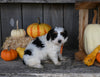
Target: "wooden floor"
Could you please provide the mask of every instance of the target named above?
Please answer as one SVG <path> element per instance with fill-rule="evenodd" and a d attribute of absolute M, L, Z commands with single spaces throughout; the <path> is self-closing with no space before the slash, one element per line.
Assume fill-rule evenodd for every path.
<path fill-rule="evenodd" d="M 71 52 L 76 52 L 78 50 L 64 50 L 64 54 L 63 54 L 66 59 L 65 61 L 62 61 L 62 65 L 58 66 L 55 66 L 51 61 L 47 62 L 48 61 L 43 61 L 42 63 L 44 67 L 43 69 L 37 69 L 31 68 L 27 66 L 23 65 L 23 63 L 21 59 L 19 59 L 19 58 L 13 61 L 11 61 L 7 62 L 3 60 L 0 58 L 0 74 L 13 74 L 11 73 L 15 74 L 24 73 L 24 74 L 33 73 L 53 73 L 51 74 L 60 73 L 66 73 L 64 74 L 69 73 L 100 73 L 100 68 L 99 68 L 95 66 L 89 66 L 91 67 L 86 66 L 83 62 L 79 62 L 74 60 L 74 56 L 72 55 L 75 53 L 71 54 L 73 53 Z"/>

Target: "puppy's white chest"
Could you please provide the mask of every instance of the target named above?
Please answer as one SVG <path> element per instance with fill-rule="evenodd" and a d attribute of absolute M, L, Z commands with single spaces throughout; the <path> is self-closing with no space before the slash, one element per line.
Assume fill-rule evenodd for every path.
<path fill-rule="evenodd" d="M 60 51 L 60 47 L 58 46 L 56 46 L 52 44 L 50 45 L 48 45 L 47 50 L 48 51 L 47 54 L 50 54 L 53 53 L 51 54 L 56 53 Z"/>
<path fill-rule="evenodd" d="M 40 59 L 45 60 L 47 59 L 49 54 L 53 54 L 51 55 L 58 54 L 56 53 L 60 51 L 60 47 L 53 45 L 48 45 L 46 48 L 41 51 L 41 53 L 39 53 L 39 55 Z"/>

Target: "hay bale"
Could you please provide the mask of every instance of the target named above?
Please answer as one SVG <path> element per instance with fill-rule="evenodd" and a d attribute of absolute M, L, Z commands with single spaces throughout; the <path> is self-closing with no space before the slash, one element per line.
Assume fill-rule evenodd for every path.
<path fill-rule="evenodd" d="M 7 37 L 4 43 L 3 42 L 3 47 L 1 48 L 6 49 L 8 49 L 8 45 L 10 49 L 16 49 L 17 47 L 21 47 L 25 48 L 32 39 L 33 41 L 33 38 L 29 37 L 21 37 L 17 38 Z"/>

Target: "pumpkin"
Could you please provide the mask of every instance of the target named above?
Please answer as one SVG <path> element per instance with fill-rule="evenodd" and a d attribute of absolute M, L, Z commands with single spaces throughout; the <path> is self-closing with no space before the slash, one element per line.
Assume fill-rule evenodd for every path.
<path fill-rule="evenodd" d="M 60 52 L 61 55 L 63 51 L 63 45 L 61 45 Z"/>
<path fill-rule="evenodd" d="M 48 34 L 48 32 L 51 28 L 51 26 L 47 24 L 43 23 L 40 24 L 40 20 L 39 19 L 39 23 L 35 23 L 31 24 L 27 27 L 27 33 L 29 36 L 34 38 L 40 36 L 45 35 L 47 32 Z"/>
<path fill-rule="evenodd" d="M 17 29 L 13 29 L 11 32 L 11 37 L 15 38 L 18 37 L 25 37 L 26 33 L 24 29 L 19 29 L 18 26 L 18 19 L 16 22 Z"/>
<path fill-rule="evenodd" d="M 97 53 L 96 58 L 97 62 L 99 62 L 100 64 L 100 53 Z"/>
<path fill-rule="evenodd" d="M 90 24 L 85 28 L 84 35 L 84 47 L 86 54 L 90 54 L 99 44 L 100 46 L 100 24 Z"/>
<path fill-rule="evenodd" d="M 16 47 L 16 50 L 20 58 L 23 59 L 24 52 L 25 48 L 18 47 L 17 49 Z"/>
<path fill-rule="evenodd" d="M 100 49 L 100 45 L 93 50 L 95 51 L 93 51 L 88 55 L 86 56 L 83 62 L 85 62 L 83 63 L 89 66 L 93 65 L 96 58 L 96 56 Z"/>
<path fill-rule="evenodd" d="M 17 58 L 17 54 L 16 50 L 12 49 L 8 49 L 10 48 L 6 49 L 5 49 L 1 51 L 1 58 L 6 61 L 10 61 L 16 59 Z"/>

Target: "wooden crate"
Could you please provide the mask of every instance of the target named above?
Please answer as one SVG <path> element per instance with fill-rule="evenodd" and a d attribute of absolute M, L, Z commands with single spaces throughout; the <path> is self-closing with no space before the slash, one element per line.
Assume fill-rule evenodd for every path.
<path fill-rule="evenodd" d="M 89 10 L 92 9 L 96 9 L 97 7 L 98 11 L 98 19 L 97 20 L 99 25 L 100 23 L 100 1 L 95 1 L 91 0 L 91 1 L 77 2 L 75 6 L 77 10 L 78 8 L 79 12 L 79 51 L 81 51 L 85 52 L 84 49 L 83 36 L 85 27 L 88 25 L 89 21 Z M 95 22 L 95 21 L 94 20 L 94 22 Z"/>
<path fill-rule="evenodd" d="M 77 49 L 78 45 L 78 10 L 75 10 L 75 0 L 1 0 L 0 3 L 0 46 L 2 46 L 3 42 L 4 42 L 6 37 L 10 36 L 10 32 L 11 30 L 16 28 L 15 23 L 15 22 L 18 18 L 19 22 L 19 28 L 24 28 L 26 31 L 26 29 L 29 24 L 37 22 L 37 18 L 40 17 L 40 21 L 51 25 L 52 27 L 59 26 L 64 26 L 67 31 L 68 31 L 69 39 L 67 44 L 66 45 L 71 48 L 73 49 L 73 48 Z"/>

